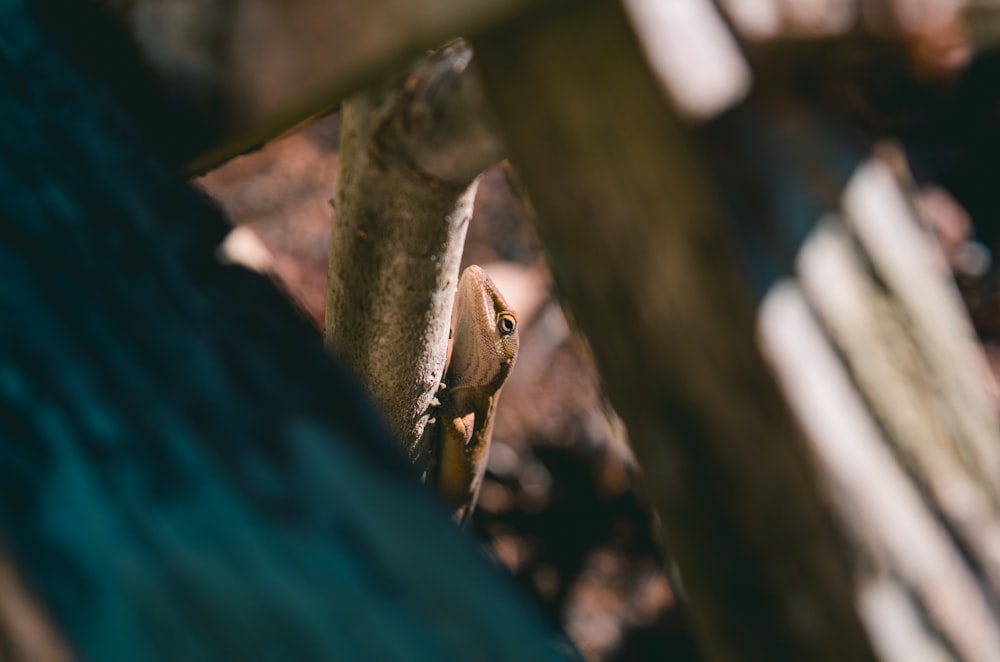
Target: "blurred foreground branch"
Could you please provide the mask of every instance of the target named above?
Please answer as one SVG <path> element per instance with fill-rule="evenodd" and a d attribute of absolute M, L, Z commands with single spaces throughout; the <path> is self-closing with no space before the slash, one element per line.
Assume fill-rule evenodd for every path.
<path fill-rule="evenodd" d="M 873 655 L 854 608 L 850 564 L 818 488 L 802 438 L 755 346 L 751 302 L 689 135 L 666 105 L 643 59 L 622 10 L 615 2 L 592 0 L 560 6 L 562 12 L 536 13 L 476 41 L 477 57 L 516 166 L 538 211 L 539 231 L 554 259 L 554 269 L 579 325 L 587 333 L 614 405 L 623 418 L 691 597 L 691 607 L 706 650 L 718 660 L 866 660 Z"/>
<path fill-rule="evenodd" d="M 148 146 L 146 130 L 118 105 L 102 79 L 85 72 L 37 22 L 33 7 L 16 0 L 0 5 L 0 97 L 4 102 L 4 126 L 0 139 L 0 242 L 0 337 L 5 348 L 0 365 L 0 537 L 19 574 L 76 657 L 107 662 L 146 660 L 479 659 L 484 650 L 505 659 L 560 660 L 564 654 L 550 631 L 469 541 L 458 533 L 438 503 L 415 479 L 356 383 L 326 353 L 315 333 L 266 278 L 214 260 L 215 249 L 228 228 L 219 214 Z M 3 593 L 2 627 L 19 627 L 9 608 L 20 596 Z"/>
<path fill-rule="evenodd" d="M 115 8 L 159 76 L 183 96 L 190 98 L 223 131 L 219 145 L 190 164 L 192 172 L 200 172 L 340 102 L 344 97 L 383 77 L 420 53 L 456 37 L 474 34 L 539 2 L 535 0 L 359 0 L 286 0 L 282 2 L 216 0 L 194 3 L 183 0 L 100 0 Z"/>

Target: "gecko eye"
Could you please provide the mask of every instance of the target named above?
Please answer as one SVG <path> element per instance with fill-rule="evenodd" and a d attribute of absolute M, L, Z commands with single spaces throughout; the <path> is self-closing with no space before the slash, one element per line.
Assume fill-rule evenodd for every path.
<path fill-rule="evenodd" d="M 500 314 L 497 324 L 497 329 L 500 334 L 504 336 L 509 336 L 516 330 L 516 321 L 513 315 L 508 313 Z"/>

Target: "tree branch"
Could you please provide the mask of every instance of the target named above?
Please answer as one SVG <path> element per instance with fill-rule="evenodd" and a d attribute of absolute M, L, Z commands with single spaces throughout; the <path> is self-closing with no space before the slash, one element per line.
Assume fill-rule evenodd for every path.
<path fill-rule="evenodd" d="M 478 78 L 470 67 L 472 54 L 469 46 L 458 41 L 416 64 L 406 76 L 349 99 L 343 106 L 341 156 L 329 266 L 326 343 L 352 366 L 383 407 L 410 459 L 425 469 L 431 459 L 429 445 L 421 440 L 429 417 L 428 408 L 442 378 L 460 260 L 476 189 L 473 178 L 501 157 L 501 146 L 487 114 Z"/>

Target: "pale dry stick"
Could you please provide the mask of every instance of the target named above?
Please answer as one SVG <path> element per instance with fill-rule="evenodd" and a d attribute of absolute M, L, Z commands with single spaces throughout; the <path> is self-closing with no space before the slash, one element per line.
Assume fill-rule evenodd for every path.
<path fill-rule="evenodd" d="M 761 346 L 808 437 L 818 463 L 840 501 L 840 517 L 849 520 L 860 519 L 864 535 L 877 546 L 876 554 L 885 556 L 891 569 L 919 597 L 920 605 L 898 605 L 865 591 L 871 587 L 862 585 L 858 599 L 873 641 L 879 646 L 882 659 L 898 662 L 915 662 L 911 648 L 900 649 L 897 642 L 909 640 L 875 626 L 886 619 L 896 627 L 912 626 L 914 612 L 924 611 L 945 642 L 963 661 L 990 662 L 1000 659 L 1000 630 L 974 576 L 947 534 L 921 500 L 920 494 L 894 459 L 798 288 L 787 283 L 773 287 L 763 302 L 758 322 Z M 941 647 L 933 647 L 926 659 L 940 659 Z M 871 613 L 876 608 L 900 609 L 898 614 Z M 917 631 L 909 634 L 919 641 L 933 635 Z"/>
<path fill-rule="evenodd" d="M 970 472 L 955 451 L 957 431 L 942 412 L 941 393 L 931 379 L 899 308 L 877 289 L 842 224 L 833 218 L 823 221 L 800 251 L 797 267 L 803 288 L 847 362 L 848 368 L 904 464 L 919 480 L 980 568 L 995 600 L 1000 594 L 1000 520 L 977 473 Z"/>
<path fill-rule="evenodd" d="M 933 265 L 943 263 L 929 237 L 921 232 L 913 211 L 888 165 L 871 159 L 857 170 L 846 187 L 843 199 L 844 218 L 871 261 L 874 269 L 900 306 L 926 369 L 953 438 L 957 455 L 996 507 L 1000 505 L 1000 432 L 992 392 L 995 388 L 974 332 L 956 289 Z"/>

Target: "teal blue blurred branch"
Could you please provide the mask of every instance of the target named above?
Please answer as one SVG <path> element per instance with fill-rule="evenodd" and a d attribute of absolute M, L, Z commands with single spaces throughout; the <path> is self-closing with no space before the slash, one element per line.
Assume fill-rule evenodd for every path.
<path fill-rule="evenodd" d="M 558 639 L 475 548 L 455 530 L 434 498 L 420 486 L 354 381 L 326 355 L 319 338 L 266 279 L 238 267 L 218 265 L 212 254 L 228 226 L 149 146 L 149 139 L 98 78 L 82 71 L 35 21 L 37 5 L 3 0 L 0 11 L 0 218 L 0 540 L 80 659 L 113 661 L 212 659 L 328 660 L 559 659 L 565 654 Z"/>

